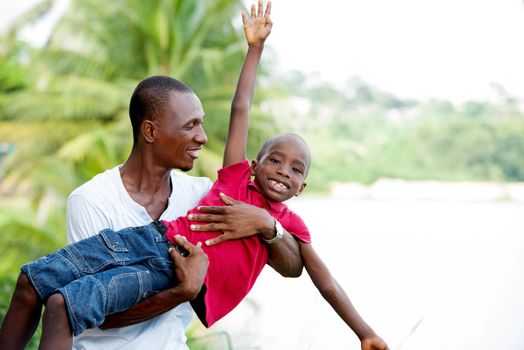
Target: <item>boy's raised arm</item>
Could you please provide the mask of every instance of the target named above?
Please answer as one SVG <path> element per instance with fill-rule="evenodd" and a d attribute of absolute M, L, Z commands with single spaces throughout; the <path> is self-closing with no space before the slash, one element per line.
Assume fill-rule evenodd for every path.
<path fill-rule="evenodd" d="M 251 7 L 250 18 L 242 11 L 242 17 L 244 25 L 244 31 L 248 47 L 246 57 L 239 78 L 235 94 L 232 103 L 229 130 L 224 153 L 223 167 L 227 166 L 246 159 L 246 148 L 249 123 L 249 114 L 254 92 L 257 71 L 264 46 L 264 43 L 271 31 L 272 23 L 270 18 L 271 2 L 268 2 L 264 13 L 262 0 L 258 0 L 258 11 L 253 3 Z"/>
<path fill-rule="evenodd" d="M 269 1 L 264 12 L 262 0 L 258 0 L 258 10 L 255 4 L 251 6 L 250 17 L 243 13 L 244 30 L 248 47 L 248 51 L 240 75 L 232 105 L 229 131 L 224 154 L 223 167 L 227 166 L 246 159 L 246 147 L 249 122 L 249 114 L 255 86 L 256 74 L 265 41 L 271 31 L 272 25 L 270 17 L 271 4 Z M 267 211 L 258 207 L 234 200 L 222 194 L 222 199 L 226 206 L 205 206 L 198 209 L 204 214 L 193 214 L 190 220 L 205 222 L 207 224 L 196 224 L 192 226 L 192 231 L 222 231 L 223 234 L 213 239 L 206 241 L 206 245 L 211 245 L 233 239 L 240 239 L 258 234 L 269 239 L 275 237 L 275 221 Z M 284 277 L 298 277 L 302 272 L 303 265 L 297 241 L 288 233 L 284 229 L 284 235 L 278 244 L 268 245 L 269 257 L 269 264 Z"/>

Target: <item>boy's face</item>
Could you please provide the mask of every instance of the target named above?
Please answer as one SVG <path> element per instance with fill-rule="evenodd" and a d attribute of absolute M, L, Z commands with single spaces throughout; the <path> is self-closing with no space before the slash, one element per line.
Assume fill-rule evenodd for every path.
<path fill-rule="evenodd" d="M 304 143 L 295 137 L 285 135 L 276 139 L 262 156 L 259 160 L 253 160 L 251 166 L 251 174 L 265 198 L 277 202 L 282 202 L 303 191 L 306 185 L 305 178 L 309 169 L 310 159 L 309 153 Z"/>

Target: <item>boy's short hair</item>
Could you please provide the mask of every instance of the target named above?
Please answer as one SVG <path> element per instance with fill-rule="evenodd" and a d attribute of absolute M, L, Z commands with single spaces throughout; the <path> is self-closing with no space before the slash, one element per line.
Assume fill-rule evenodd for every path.
<path fill-rule="evenodd" d="M 305 176 L 308 172 L 311 164 L 311 153 L 309 147 L 307 143 L 303 137 L 295 133 L 284 133 L 270 138 L 265 141 L 260 148 L 257 154 L 256 158 L 259 162 L 270 148 L 275 141 L 283 137 L 292 137 L 302 142 L 305 147 L 307 154 L 308 158 L 306 162 L 306 167 Z"/>
<path fill-rule="evenodd" d="M 152 76 L 143 80 L 138 84 L 133 93 L 130 101 L 129 110 L 129 114 L 133 131 L 133 142 L 136 143 L 138 137 L 140 126 L 144 120 L 151 119 L 158 114 L 160 109 L 167 105 L 170 91 L 193 93 L 193 91 L 185 84 L 177 80 L 167 76 Z"/>

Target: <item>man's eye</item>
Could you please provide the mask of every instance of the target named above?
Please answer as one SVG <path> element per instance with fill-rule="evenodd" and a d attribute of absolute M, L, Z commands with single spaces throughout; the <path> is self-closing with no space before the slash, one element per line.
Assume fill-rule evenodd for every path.
<path fill-rule="evenodd" d="M 188 131 L 192 130 L 193 126 L 194 125 L 187 125 L 189 126 L 185 126 L 184 129 Z"/>

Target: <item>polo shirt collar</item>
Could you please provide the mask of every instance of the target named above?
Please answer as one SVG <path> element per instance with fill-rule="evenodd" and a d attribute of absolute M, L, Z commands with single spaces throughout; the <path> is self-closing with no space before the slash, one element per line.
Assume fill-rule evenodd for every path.
<path fill-rule="evenodd" d="M 271 201 L 266 198 L 262 196 L 262 197 L 267 205 L 270 209 L 271 211 L 276 212 L 282 212 L 286 207 L 286 205 L 280 202 Z M 248 187 L 252 187 L 253 188 L 259 193 L 262 195 L 261 191 L 259 190 L 258 186 L 254 181 L 250 180 L 248 184 Z"/>

